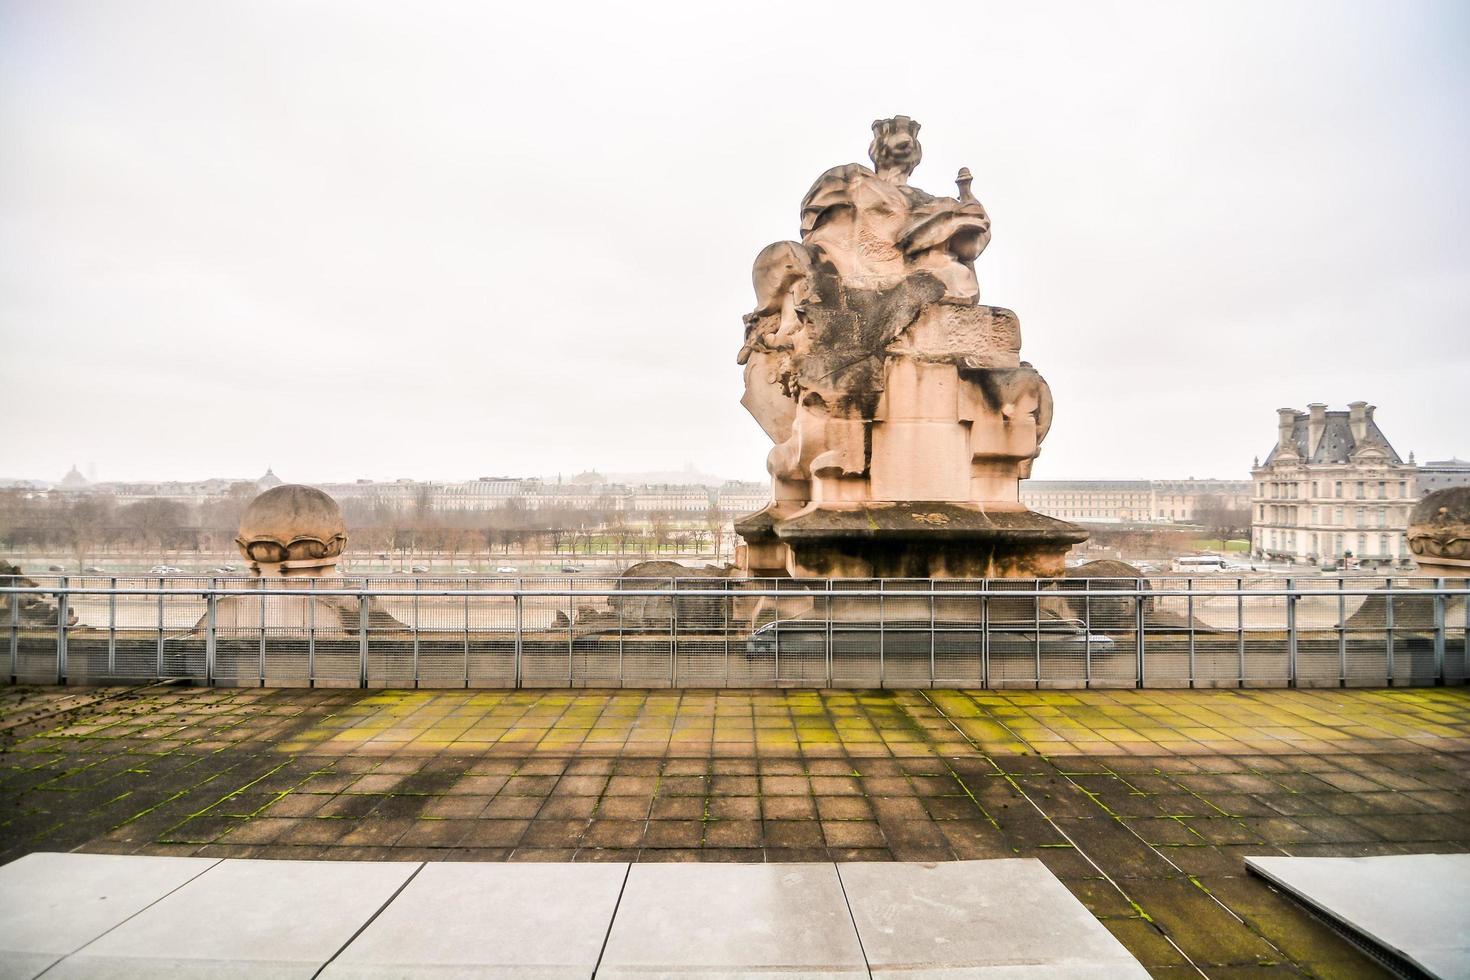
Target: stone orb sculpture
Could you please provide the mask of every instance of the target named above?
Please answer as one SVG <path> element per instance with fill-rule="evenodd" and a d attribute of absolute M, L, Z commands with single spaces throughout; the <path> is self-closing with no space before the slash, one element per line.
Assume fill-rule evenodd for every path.
<path fill-rule="evenodd" d="M 1417 504 L 1411 513 L 1407 533 L 1408 542 L 1422 573 L 1438 577 L 1470 578 L 1470 487 L 1452 487 L 1430 493 Z"/>
<path fill-rule="evenodd" d="M 259 575 L 327 575 L 334 571 L 347 543 L 347 528 L 339 505 L 331 496 L 313 487 L 294 484 L 282 484 L 255 497 L 244 511 L 236 541 L 237 546 L 251 565 L 251 571 Z"/>

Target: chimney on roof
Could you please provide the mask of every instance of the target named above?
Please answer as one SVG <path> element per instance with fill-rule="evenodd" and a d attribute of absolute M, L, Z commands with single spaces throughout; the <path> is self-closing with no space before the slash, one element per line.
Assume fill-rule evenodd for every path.
<path fill-rule="evenodd" d="M 1325 419 L 1327 406 L 1322 403 L 1310 403 L 1308 407 L 1309 416 L 1307 453 L 1310 458 L 1316 453 L 1325 430 Z"/>
<path fill-rule="evenodd" d="M 1279 408 L 1278 413 L 1278 448 L 1285 450 L 1294 448 L 1292 436 L 1297 413 L 1294 408 Z"/>
<path fill-rule="evenodd" d="M 1349 425 L 1355 444 L 1360 445 L 1365 441 L 1367 429 L 1367 421 L 1371 416 L 1371 410 L 1365 401 L 1357 401 L 1349 403 Z"/>

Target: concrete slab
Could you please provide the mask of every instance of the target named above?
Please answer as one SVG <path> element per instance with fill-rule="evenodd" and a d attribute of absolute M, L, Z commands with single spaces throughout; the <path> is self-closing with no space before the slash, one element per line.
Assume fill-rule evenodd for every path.
<path fill-rule="evenodd" d="M 1108 978 L 1147 978 L 1149 974 L 1039 860 L 1003 859 L 930 864 L 842 863 L 837 866 L 872 976 L 918 980 L 943 977 Z"/>
<path fill-rule="evenodd" d="M 77 950 L 215 865 L 218 859 L 178 857 L 140 857 L 121 855 L 58 853 L 32 853 L 0 868 L 0 980 L 18 980 L 37 976 L 62 957 Z"/>
<path fill-rule="evenodd" d="M 592 977 L 628 871 L 627 863 L 429 863 L 382 913 L 322 972 L 326 978 L 434 977 L 440 979 L 489 976 L 555 980 Z"/>
<path fill-rule="evenodd" d="M 1470 929 L 1465 910 L 1470 907 L 1470 854 L 1458 853 L 1345 858 L 1327 857 L 1246 857 L 1249 868 L 1327 915 L 1442 980 L 1470 980 Z"/>
<path fill-rule="evenodd" d="M 638 977 L 723 978 L 756 974 L 775 978 L 829 978 L 867 976 L 867 969 L 834 865 L 826 864 L 636 864 L 632 866 L 597 975 L 601 980 Z"/>
<path fill-rule="evenodd" d="M 312 977 L 421 865 L 410 862 L 377 863 L 317 861 L 225 860 L 62 961 L 48 972 L 48 978 L 146 978 L 208 974 L 212 977 Z"/>

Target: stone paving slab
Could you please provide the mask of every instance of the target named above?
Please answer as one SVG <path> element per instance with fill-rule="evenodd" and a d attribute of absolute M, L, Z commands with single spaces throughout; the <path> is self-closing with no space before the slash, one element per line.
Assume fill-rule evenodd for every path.
<path fill-rule="evenodd" d="M 1074 978 L 1081 980 L 1141 980 L 1149 974 L 1039 860 L 1005 860 L 891 864 L 847 863 L 838 866 L 846 896 L 873 978 L 913 979 L 978 977 Z"/>
<path fill-rule="evenodd" d="M 868 976 L 868 972 L 835 866 L 829 863 L 779 865 L 679 864 L 641 864 L 632 866 L 597 976 L 610 979 L 641 977 L 719 978 L 752 975 L 810 980 Z"/>
<path fill-rule="evenodd" d="M 1251 869 L 1337 921 L 1441 980 L 1470 980 L 1470 864 L 1470 854 L 1423 854 L 1349 858 L 1313 857 L 1247 857 L 1246 862 Z"/>
<path fill-rule="evenodd" d="M 105 927 L 85 901 L 69 902 L 67 892 L 90 897 L 130 865 L 135 879 L 159 888 L 186 871 L 195 875 L 138 911 L 136 896 L 123 910 L 129 917 L 46 971 L 47 977 L 160 977 L 179 976 L 385 978 L 498 976 L 525 979 L 760 976 L 789 978 L 918 977 L 1134 978 L 1148 975 L 1038 861 L 1010 860 L 923 864 L 626 864 L 488 864 L 255 861 L 188 862 L 167 858 L 119 858 L 103 855 L 43 855 L 11 874 L 0 887 L 35 884 L 38 869 L 66 865 L 47 895 L 61 901 L 58 923 L 32 917 L 28 931 L 13 930 L 16 949 L 37 949 Z"/>
<path fill-rule="evenodd" d="M 218 859 L 53 853 L 33 853 L 0 868 L 0 979 L 9 980 L 36 977 L 62 957 L 77 950 L 216 865 Z"/>
<path fill-rule="evenodd" d="M 476 977 L 487 976 L 542 980 L 590 977 L 596 967 L 629 867 L 626 863 L 588 864 L 523 863 L 427 863 L 385 910 L 321 973 L 326 978 Z"/>
<path fill-rule="evenodd" d="M 48 978 L 139 978 L 209 975 L 213 977 L 311 977 L 359 931 L 419 867 L 409 863 L 225 860 L 57 964 L 47 974 Z"/>

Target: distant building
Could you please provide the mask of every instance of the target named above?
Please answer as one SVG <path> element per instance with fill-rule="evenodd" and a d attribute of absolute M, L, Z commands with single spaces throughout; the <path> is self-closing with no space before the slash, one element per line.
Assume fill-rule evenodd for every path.
<path fill-rule="evenodd" d="M 1020 484 L 1020 501 L 1033 511 L 1068 521 L 1099 524 L 1148 523 L 1195 523 L 1225 511 L 1245 511 L 1250 505 L 1251 485 L 1248 480 L 1188 479 L 1179 480 L 1127 480 L 1115 481 L 1093 480 L 1059 481 L 1027 480 Z"/>
<path fill-rule="evenodd" d="M 57 485 L 62 491 L 83 491 L 89 487 L 89 482 L 82 474 L 74 464 Z"/>
<path fill-rule="evenodd" d="M 1418 465 L 1416 479 L 1417 494 L 1420 498 L 1438 490 L 1461 486 L 1470 486 L 1470 461 L 1453 458 L 1447 460 L 1429 461 Z"/>
<path fill-rule="evenodd" d="M 1253 467 L 1252 552 L 1259 557 L 1304 562 L 1349 558 L 1380 565 L 1411 560 L 1405 534 L 1409 513 L 1417 499 L 1415 464 L 1404 462 L 1374 420 L 1374 407 L 1362 401 L 1350 403 L 1347 411 L 1329 411 L 1323 403 L 1310 404 L 1306 413 L 1288 408 L 1278 410 L 1278 440 L 1264 461 Z"/>

